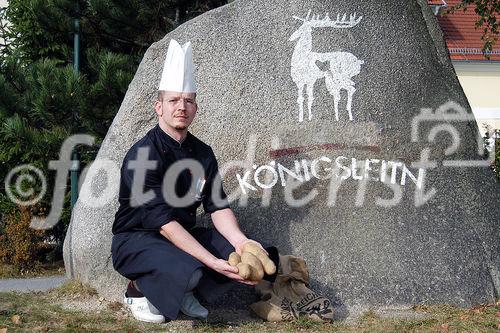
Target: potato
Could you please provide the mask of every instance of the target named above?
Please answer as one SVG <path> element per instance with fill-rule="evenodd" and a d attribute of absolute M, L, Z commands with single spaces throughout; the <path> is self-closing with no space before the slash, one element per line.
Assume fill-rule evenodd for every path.
<path fill-rule="evenodd" d="M 251 270 L 249 265 L 239 262 L 236 267 L 238 268 L 238 275 L 239 275 L 246 280 L 248 280 L 251 275 Z"/>
<path fill-rule="evenodd" d="M 241 262 L 241 258 L 239 254 L 235 252 L 233 252 L 229 255 L 228 262 L 231 266 L 235 266 L 239 263 Z"/>
<path fill-rule="evenodd" d="M 248 252 L 253 254 L 261 263 L 266 274 L 271 275 L 275 273 L 276 271 L 276 267 L 273 261 L 269 259 L 265 251 L 261 249 L 258 245 L 252 242 L 247 242 L 243 244 L 242 249 L 242 253 Z"/>
<path fill-rule="evenodd" d="M 257 281 L 259 281 L 263 278 L 259 278 L 259 274 L 256 269 L 248 264 L 241 262 L 237 264 L 238 272 L 239 275 L 246 280 Z"/>
<path fill-rule="evenodd" d="M 241 256 L 241 262 L 245 264 L 248 264 L 253 269 L 252 272 L 252 280 L 257 281 L 262 280 L 262 279 L 264 275 L 264 269 L 260 260 L 250 252 L 243 252 Z"/>

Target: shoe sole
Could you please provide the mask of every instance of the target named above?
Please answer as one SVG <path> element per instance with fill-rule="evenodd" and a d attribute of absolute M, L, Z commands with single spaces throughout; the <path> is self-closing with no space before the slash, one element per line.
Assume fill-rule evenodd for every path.
<path fill-rule="evenodd" d="M 136 319 L 136 320 L 144 322 L 153 323 L 164 323 L 165 321 L 165 319 L 157 320 L 149 320 L 141 318 L 136 317 L 132 312 L 133 317 Z"/>
<path fill-rule="evenodd" d="M 163 318 L 155 319 L 150 319 L 150 320 L 137 317 L 133 312 L 131 309 L 129 304 L 127 302 L 125 297 L 123 301 L 123 303 L 128 306 L 127 307 L 128 310 L 136 320 L 144 322 L 153 323 L 163 323 L 166 321 L 164 317 Z"/>

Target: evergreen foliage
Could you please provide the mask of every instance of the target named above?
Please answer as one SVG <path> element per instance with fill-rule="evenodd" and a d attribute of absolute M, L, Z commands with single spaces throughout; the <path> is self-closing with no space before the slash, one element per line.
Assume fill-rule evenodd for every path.
<path fill-rule="evenodd" d="M 223 0 L 10 0 L 6 9 L 0 9 L 0 123 L 0 179 L 4 180 L 9 171 L 20 164 L 31 164 L 42 170 L 47 177 L 49 190 L 40 204 L 41 211 L 49 213 L 52 194 L 54 172 L 48 169 L 48 161 L 57 159 L 63 141 L 72 134 L 83 133 L 94 135 L 98 144 L 102 141 L 119 107 L 139 63 L 150 44 L 158 40 L 180 24 L 210 9 L 225 4 Z M 27 210 L 12 204 L 2 186 L 0 190 L 0 236 L 8 240 L 7 230 L 14 230 L 12 216 L 26 216 Z M 69 195 L 67 195 L 60 223 L 45 235 L 59 244 L 56 250 L 59 255 L 66 228 L 69 222 Z M 73 64 L 75 18 L 80 22 L 81 50 L 80 72 L 75 74 Z M 96 147 L 77 147 L 85 163 L 95 159 Z M 10 228 L 6 228 L 7 216 Z M 41 184 L 34 184 L 39 190 Z M 31 255 L 25 258 L 35 258 Z"/>

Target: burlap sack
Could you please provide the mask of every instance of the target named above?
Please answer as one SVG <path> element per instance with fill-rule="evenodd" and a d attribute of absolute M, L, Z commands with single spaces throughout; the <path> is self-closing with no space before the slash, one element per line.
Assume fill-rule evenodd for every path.
<path fill-rule="evenodd" d="M 329 300 L 308 288 L 309 284 L 309 273 L 305 261 L 301 258 L 289 255 L 280 256 L 280 263 L 278 273 L 275 282 L 262 281 L 255 288 L 257 293 L 261 296 L 261 300 L 251 305 L 251 309 L 260 317 L 268 321 L 284 321 L 297 319 L 300 316 L 305 316 L 314 320 L 329 321 L 333 319 L 333 308 Z"/>

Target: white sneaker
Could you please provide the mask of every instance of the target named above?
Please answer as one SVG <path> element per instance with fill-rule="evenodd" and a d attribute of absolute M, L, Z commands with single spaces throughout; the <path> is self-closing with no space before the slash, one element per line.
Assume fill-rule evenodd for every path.
<path fill-rule="evenodd" d="M 193 292 L 187 292 L 184 296 L 182 300 L 180 309 L 182 313 L 188 316 L 200 319 L 206 319 L 208 315 L 208 310 L 200 304 L 198 300 L 194 297 Z"/>
<path fill-rule="evenodd" d="M 165 321 L 165 317 L 144 297 L 124 297 L 124 303 L 128 305 L 133 315 L 137 320 L 146 322 L 155 323 L 162 323 Z"/>

